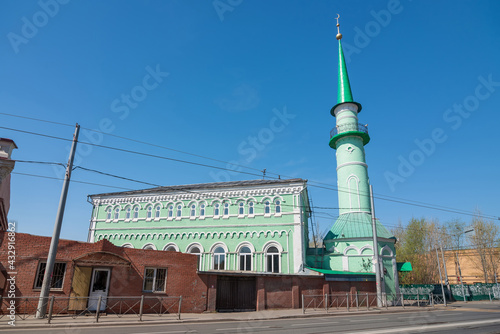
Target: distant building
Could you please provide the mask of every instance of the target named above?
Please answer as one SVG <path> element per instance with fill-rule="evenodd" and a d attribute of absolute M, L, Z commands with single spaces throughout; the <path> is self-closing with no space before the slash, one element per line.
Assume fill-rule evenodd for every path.
<path fill-rule="evenodd" d="M 255 180 L 160 187 L 142 190 L 89 195 L 93 207 L 89 237 L 90 242 L 106 239 L 118 246 L 181 252 L 195 254 L 199 257 L 199 271 L 221 271 L 293 274 L 303 274 L 311 272 L 304 268 L 306 250 L 308 242 L 308 220 L 310 209 L 305 179 L 290 179 L 288 180 Z"/>
<path fill-rule="evenodd" d="M 7 216 L 9 211 L 10 205 L 10 190 L 11 172 L 15 165 L 15 161 L 11 160 L 11 156 L 13 149 L 18 149 L 14 141 L 10 139 L 4 138 L 0 138 L 0 230 L 6 230 L 8 227 L 8 223 Z"/>

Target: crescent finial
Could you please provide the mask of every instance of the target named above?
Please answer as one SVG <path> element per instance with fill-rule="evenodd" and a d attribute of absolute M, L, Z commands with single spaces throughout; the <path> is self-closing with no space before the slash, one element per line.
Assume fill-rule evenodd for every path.
<path fill-rule="evenodd" d="M 336 23 L 337 28 L 337 32 L 338 32 L 336 36 L 337 40 L 340 40 L 342 38 L 342 34 L 340 33 L 339 26 L 340 26 L 339 21 L 340 15 L 337 13 L 338 16 L 335 18 L 337 21 L 337 25 Z"/>

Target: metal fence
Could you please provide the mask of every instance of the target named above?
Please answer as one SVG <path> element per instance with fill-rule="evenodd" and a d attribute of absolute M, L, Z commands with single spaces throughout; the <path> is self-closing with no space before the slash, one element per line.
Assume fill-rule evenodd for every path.
<path fill-rule="evenodd" d="M 182 296 L 176 297 L 143 296 L 123 297 L 100 297 L 96 298 L 86 297 L 62 297 L 50 296 L 46 301 L 44 306 L 47 310 L 46 317 L 48 323 L 58 318 L 67 317 L 75 318 L 83 316 L 95 318 L 95 322 L 99 322 L 99 318 L 103 316 L 116 316 L 120 318 L 126 315 L 136 316 L 138 321 L 142 321 L 144 315 L 167 316 L 173 316 L 177 321 L 181 319 Z M 14 298 L 5 298 L 1 301 L 0 310 L 0 319 L 14 317 L 18 320 L 23 320 L 35 317 L 38 310 L 39 297 L 16 297 Z"/>
<path fill-rule="evenodd" d="M 383 294 L 379 299 L 375 293 L 343 293 L 339 294 L 309 295 L 302 294 L 302 313 L 304 314 L 308 311 L 316 311 L 333 312 L 339 310 L 354 311 L 365 310 L 369 310 L 377 308 L 386 308 L 394 306 L 409 307 L 433 307 L 438 304 L 444 304 L 446 307 L 446 302 L 441 295 L 437 295 L 432 293 L 428 294 L 408 294 L 410 295 L 401 294 L 393 295 Z"/>

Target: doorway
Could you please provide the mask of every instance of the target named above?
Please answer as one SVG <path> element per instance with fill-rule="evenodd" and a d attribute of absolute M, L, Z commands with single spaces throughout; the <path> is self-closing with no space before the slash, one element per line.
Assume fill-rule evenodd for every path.
<path fill-rule="evenodd" d="M 107 300 L 107 296 L 109 291 L 110 269 L 94 268 L 92 274 L 92 279 L 90 287 L 89 298 L 88 311 L 96 311 L 99 297 L 101 297 L 101 301 L 99 311 L 104 311 L 106 308 Z"/>

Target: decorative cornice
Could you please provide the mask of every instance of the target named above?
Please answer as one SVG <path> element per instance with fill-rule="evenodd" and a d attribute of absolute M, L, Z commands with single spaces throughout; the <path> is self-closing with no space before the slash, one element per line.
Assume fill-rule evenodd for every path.
<path fill-rule="evenodd" d="M 221 200 L 231 198 L 235 198 L 259 196 L 274 196 L 286 194 L 298 194 L 305 188 L 302 186 L 291 186 L 287 187 L 273 187 L 253 189 L 243 189 L 235 190 L 217 191 L 195 192 L 184 192 L 165 194 L 134 196 L 115 196 L 111 195 L 104 197 L 98 197 L 93 199 L 93 205 L 111 205 L 121 203 L 136 203 L 145 202 L 149 203 L 164 202 L 175 202 L 179 201 L 216 199 Z"/>

